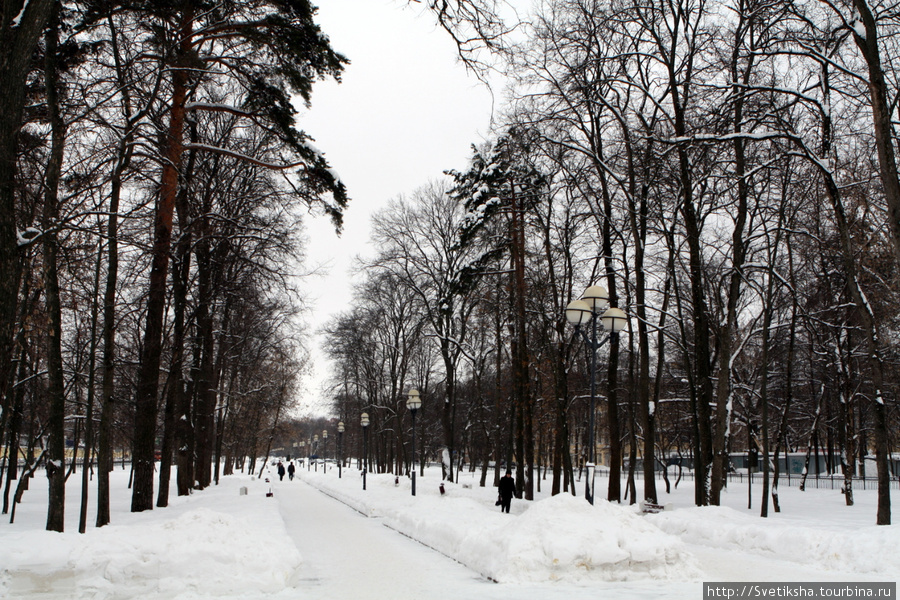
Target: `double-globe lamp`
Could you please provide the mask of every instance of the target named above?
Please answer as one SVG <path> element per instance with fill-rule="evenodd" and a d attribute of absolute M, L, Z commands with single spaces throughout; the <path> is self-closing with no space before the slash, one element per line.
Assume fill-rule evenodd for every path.
<path fill-rule="evenodd" d="M 600 320 L 604 329 L 609 332 L 610 337 L 615 336 L 626 327 L 628 320 L 626 313 L 617 307 L 609 307 L 609 294 L 603 286 L 592 285 L 586 289 L 581 299 L 570 302 L 565 310 L 566 319 L 581 333 L 590 350 L 590 405 L 588 431 L 589 429 L 587 476 L 585 488 L 585 498 L 593 505 L 594 499 L 595 454 L 594 430 L 596 393 L 596 350 L 607 342 L 607 338 L 598 343 L 597 338 L 597 321 Z M 592 327 L 590 338 L 580 327 L 588 324 Z"/>

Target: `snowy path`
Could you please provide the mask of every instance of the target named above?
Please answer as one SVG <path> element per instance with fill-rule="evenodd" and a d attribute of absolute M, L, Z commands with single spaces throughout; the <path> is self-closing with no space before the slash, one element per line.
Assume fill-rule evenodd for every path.
<path fill-rule="evenodd" d="M 380 519 L 367 517 L 299 480 L 276 482 L 275 493 L 287 530 L 304 559 L 304 566 L 295 585 L 315 599 L 356 598 L 395 600 L 399 598 L 447 599 L 504 597 L 497 586 L 456 562 L 382 525 Z"/>
<path fill-rule="evenodd" d="M 661 590 L 657 582 L 591 584 L 587 585 L 552 583 L 496 584 L 449 558 L 383 525 L 380 518 L 370 518 L 299 480 L 274 482 L 275 496 L 288 533 L 303 556 L 303 566 L 291 585 L 300 593 L 297 598 L 319 600 L 345 598 L 372 600 L 458 600 L 471 598 L 481 600 L 508 600 L 512 598 L 551 600 L 596 600 L 598 595 L 612 592 L 617 600 L 675 598 L 695 598 L 700 588 L 698 584 L 675 583 L 667 590 Z"/>

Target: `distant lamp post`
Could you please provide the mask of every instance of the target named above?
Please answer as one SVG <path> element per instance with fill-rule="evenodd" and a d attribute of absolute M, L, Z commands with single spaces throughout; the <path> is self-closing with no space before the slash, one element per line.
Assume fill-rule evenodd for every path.
<path fill-rule="evenodd" d="M 323 472 L 327 472 L 327 442 L 328 434 L 327 430 L 323 430 L 322 434 L 323 446 Z"/>
<path fill-rule="evenodd" d="M 315 462 L 315 467 L 316 473 L 318 470 L 318 447 L 319 437 L 317 434 L 313 436 L 313 453 L 312 457 Z"/>
<path fill-rule="evenodd" d="M 412 421 L 412 449 L 411 472 L 411 484 L 412 496 L 416 496 L 416 434 L 415 419 L 417 411 L 421 406 L 421 399 L 419 391 L 415 389 L 411 389 L 408 393 L 408 398 L 406 404 L 410 412 Z"/>
<path fill-rule="evenodd" d="M 343 422 L 339 421 L 337 425 L 338 439 L 338 466 L 339 478 L 341 478 L 342 472 L 342 463 L 343 459 L 342 454 L 342 440 L 343 434 L 345 430 L 345 426 Z"/>
<path fill-rule="evenodd" d="M 368 467 L 367 444 L 367 429 L 370 422 L 368 413 L 362 413 L 360 423 L 363 429 L 364 446 L 363 447 L 363 490 L 366 490 L 366 478 Z"/>
<path fill-rule="evenodd" d="M 594 502 L 595 480 L 595 444 L 594 440 L 595 426 L 596 378 L 596 351 L 626 327 L 628 318 L 625 312 L 615 307 L 608 307 L 609 297 L 606 289 L 601 286 L 590 286 L 585 291 L 581 299 L 570 302 L 565 310 L 566 318 L 582 336 L 590 352 L 590 407 L 588 428 L 589 430 L 587 476 L 585 488 L 585 497 L 592 505 Z M 597 337 L 597 320 L 610 335 L 598 342 Z M 580 326 L 590 324 L 591 330 L 590 337 Z"/>
<path fill-rule="evenodd" d="M 306 452 L 305 447 L 306 446 L 305 441 L 300 441 L 299 444 L 300 448 L 299 455 L 297 456 L 301 456 Z M 307 465 L 308 463 L 308 456 L 307 458 Z"/>

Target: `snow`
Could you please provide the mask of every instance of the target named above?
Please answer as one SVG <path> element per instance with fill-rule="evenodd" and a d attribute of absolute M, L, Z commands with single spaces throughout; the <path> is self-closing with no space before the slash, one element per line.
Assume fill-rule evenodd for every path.
<path fill-rule="evenodd" d="M 11 27 L 15 28 L 20 26 L 22 18 L 27 9 L 29 4 L 29 0 L 25 0 L 20 11 L 13 19 L 11 23 Z"/>
<path fill-rule="evenodd" d="M 118 470 L 111 475 L 113 523 L 103 528 L 93 528 L 94 509 L 89 511 L 91 526 L 86 534 L 77 534 L 79 495 L 73 487 L 74 479 L 80 485 L 80 477 L 69 477 L 66 534 L 44 531 L 46 496 L 46 478 L 36 476 L 16 513 L 16 522 L 0 524 L 0 566 L 0 597 L 81 598 L 213 598 L 245 595 L 249 581 L 255 591 L 270 592 L 282 591 L 303 560 L 291 540 L 282 532 L 259 527 L 258 522 L 271 518 L 271 508 L 263 501 L 238 494 L 237 485 L 267 485 L 245 478 L 226 478 L 226 484 L 209 493 L 200 493 L 184 498 L 173 497 L 169 508 L 133 514 L 128 512 L 130 494 L 127 488 L 127 472 Z"/>
<path fill-rule="evenodd" d="M 41 233 L 41 231 L 35 228 L 30 227 L 23 230 L 17 230 L 17 246 L 22 247 L 32 243 Z"/>
<path fill-rule="evenodd" d="M 332 464 L 327 472 L 299 468 L 294 481 L 265 473 L 271 482 L 244 473 L 222 478 L 220 484 L 184 497 L 170 496 L 169 507 L 131 514 L 128 472 L 118 467 L 111 475 L 111 525 L 95 529 L 93 497 L 85 535 L 77 533 L 80 475 L 68 478 L 66 533 L 45 532 L 47 477 L 35 477 L 17 509 L 15 523 L 0 522 L 0 598 L 54 599 L 345 598 L 539 598 L 543 600 L 595 598 L 700 598 L 703 581 L 896 581 L 900 570 L 900 528 L 874 526 L 877 492 L 856 490 L 854 507 L 847 507 L 838 491 L 779 486 L 782 512 L 759 518 L 759 484 L 753 486 L 755 508 L 747 510 L 747 486 L 732 481 L 720 507 L 693 507 L 693 487 L 686 481 L 668 495 L 659 481 L 660 502 L 673 507 L 656 514 L 642 514 L 636 506 L 612 504 L 600 499 L 591 507 L 580 494 L 548 496 L 549 480 L 544 480 L 536 502 L 513 499 L 511 515 L 495 508 L 496 489 L 478 487 L 480 473 L 461 473 L 461 483 L 443 482 L 445 493 L 439 493 L 441 467 L 428 468 L 417 481 L 417 496 L 412 497 L 409 479 L 369 473 L 365 492 L 357 469 L 345 468 L 341 479 Z M 607 481 L 598 475 L 598 497 Z"/>
<path fill-rule="evenodd" d="M 343 182 L 339 173 L 336 169 L 328 167 L 326 170 L 332 178 L 335 184 L 339 184 Z"/>

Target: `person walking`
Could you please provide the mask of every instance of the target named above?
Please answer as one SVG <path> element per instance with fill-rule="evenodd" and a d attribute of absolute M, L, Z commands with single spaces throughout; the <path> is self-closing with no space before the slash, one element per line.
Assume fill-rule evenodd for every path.
<path fill-rule="evenodd" d="M 499 499 L 502 512 L 510 513 L 511 500 L 515 492 L 515 481 L 511 475 L 511 470 L 507 469 L 505 476 L 500 479 L 498 490 L 499 494 Z"/>
<path fill-rule="evenodd" d="M 279 461 L 277 466 L 277 470 L 279 477 L 280 481 L 281 479 L 282 481 L 285 474 L 285 468 L 282 462 L 280 461 Z"/>
<path fill-rule="evenodd" d="M 289 480 L 293 480 L 295 472 L 295 467 L 293 461 L 291 461 L 288 466 L 287 470 L 289 478 Z"/>

